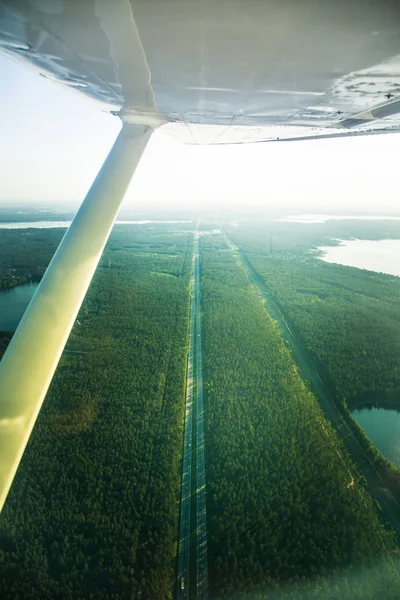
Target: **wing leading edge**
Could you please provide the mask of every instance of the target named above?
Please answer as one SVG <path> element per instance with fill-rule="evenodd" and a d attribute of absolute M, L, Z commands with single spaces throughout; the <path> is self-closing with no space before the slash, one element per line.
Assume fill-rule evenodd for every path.
<path fill-rule="evenodd" d="M 324 0 L 205 0 L 200 3 L 196 0 L 85 0 L 57 3 L 23 0 L 0 0 L 0 50 L 17 59 L 28 63 L 43 75 L 89 96 L 110 112 L 129 111 L 139 114 L 147 113 L 154 102 L 170 122 L 166 127 L 172 134 L 189 143 L 227 143 L 303 139 L 400 131 L 400 4 L 392 0 L 355 0 L 351 2 Z M 145 94 L 147 71 L 150 75 L 154 98 Z"/>

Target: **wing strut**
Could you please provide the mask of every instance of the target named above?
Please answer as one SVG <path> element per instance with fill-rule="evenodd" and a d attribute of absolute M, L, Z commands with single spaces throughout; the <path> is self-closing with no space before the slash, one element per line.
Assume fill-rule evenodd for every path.
<path fill-rule="evenodd" d="M 0 512 L 4 503 L 61 355 L 113 225 L 126 190 L 152 132 L 153 124 L 131 124 L 127 122 L 123 127 L 100 171 L 54 256 L 0 364 Z"/>

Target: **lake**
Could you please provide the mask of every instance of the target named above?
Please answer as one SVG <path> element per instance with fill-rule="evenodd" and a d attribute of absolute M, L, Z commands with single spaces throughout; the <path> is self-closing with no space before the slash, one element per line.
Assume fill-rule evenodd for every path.
<path fill-rule="evenodd" d="M 29 283 L 7 290 L 0 291 L 0 331 L 15 331 L 34 293 L 38 286 L 38 283 Z"/>
<path fill-rule="evenodd" d="M 383 455 L 397 467 L 400 468 L 400 412 L 390 409 L 371 407 L 365 407 L 354 411 L 352 415 L 368 436 L 373 443 Z"/>
<path fill-rule="evenodd" d="M 400 240 L 392 239 L 385 239 L 383 240 L 337 240 L 341 244 L 337 246 L 322 246 L 317 248 L 325 254 L 317 258 L 326 262 L 339 264 L 399 276 L 400 274 Z"/>
<path fill-rule="evenodd" d="M 319 258 L 327 262 L 340 264 L 398 276 L 400 275 L 400 240 L 385 239 L 376 241 L 366 240 L 352 240 L 346 241 L 340 240 L 340 246 L 319 247 L 319 249 L 325 254 Z M 375 446 L 379 449 L 382 454 L 396 466 L 400 469 L 400 412 L 391 409 L 371 407 L 365 407 L 354 411 L 352 415 L 366 433 Z"/>
<path fill-rule="evenodd" d="M 324 223 L 329 220 L 365 220 L 369 221 L 384 220 L 400 220 L 400 216 L 383 216 L 361 215 L 340 215 L 318 214 L 303 214 L 299 215 L 294 215 L 282 217 L 273 220 L 280 222 L 287 222 L 309 224 Z"/>
<path fill-rule="evenodd" d="M 29 283 L 7 290 L 0 291 L 0 331 L 15 331 L 38 285 L 37 283 Z M 0 223 L 0 229 L 13 229 L 40 228 L 65 228 L 70 225 L 70 221 L 34 221 L 32 222 L 6 222 Z M 168 224 L 191 223 L 192 221 L 177 220 L 165 221 L 157 221 L 143 220 L 139 221 L 129 220 L 119 220 L 115 224 L 126 225 L 144 225 L 153 223 L 157 224 L 162 223 Z"/>

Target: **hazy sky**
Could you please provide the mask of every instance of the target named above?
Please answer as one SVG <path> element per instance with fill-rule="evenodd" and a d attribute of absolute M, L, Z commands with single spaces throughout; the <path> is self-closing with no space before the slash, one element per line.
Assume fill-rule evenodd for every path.
<path fill-rule="evenodd" d="M 151 140 L 125 199 L 124 207 L 144 209 L 190 207 L 214 210 L 257 208 L 264 209 L 289 207 L 292 212 L 329 212 L 351 208 L 358 212 L 366 210 L 381 214 L 385 212 L 400 212 L 398 181 L 399 134 L 345 139 L 216 147 L 187 146 L 158 130 Z M 119 120 L 101 111 L 98 106 L 83 96 L 44 79 L 35 72 L 0 55 L 1 92 L 0 97 L 1 130 L 0 143 L 0 204 L 5 205 L 29 201 L 36 205 L 58 205 L 70 202 L 77 204 L 82 200 L 120 129 Z"/>

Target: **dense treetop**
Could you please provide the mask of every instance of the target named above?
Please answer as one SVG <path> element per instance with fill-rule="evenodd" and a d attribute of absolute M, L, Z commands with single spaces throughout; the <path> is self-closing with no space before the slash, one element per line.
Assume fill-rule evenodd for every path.
<path fill-rule="evenodd" d="M 29 228 L 27 229 L 0 229 L 0 289 L 7 289 L 27 282 L 40 280 L 63 236 L 66 229 L 37 229 Z"/>
<path fill-rule="evenodd" d="M 205 382 L 206 386 L 206 467 L 208 486 L 208 528 L 211 597 L 276 598 L 278 590 L 296 599 L 299 590 L 304 598 L 374 599 L 380 586 L 395 590 L 393 598 L 400 593 L 400 582 L 391 562 L 395 539 L 381 525 L 377 508 L 365 488 L 337 433 L 326 420 L 316 400 L 301 379 L 276 324 L 269 316 L 246 276 L 221 238 L 203 238 L 202 243 L 202 278 Z M 368 577 L 369 570 L 379 559 L 384 563 L 378 577 Z M 362 575 L 357 583 L 352 575 L 355 570 Z"/>
<path fill-rule="evenodd" d="M 79 315 L 46 399 L 0 519 L 0 595 L 2 599 L 28 599 L 147 598 L 157 600 L 171 597 L 174 579 L 178 522 L 179 467 L 182 438 L 187 338 L 189 283 L 192 249 L 192 235 L 185 233 L 174 235 L 158 228 L 144 233 L 138 228 L 115 228 Z"/>

